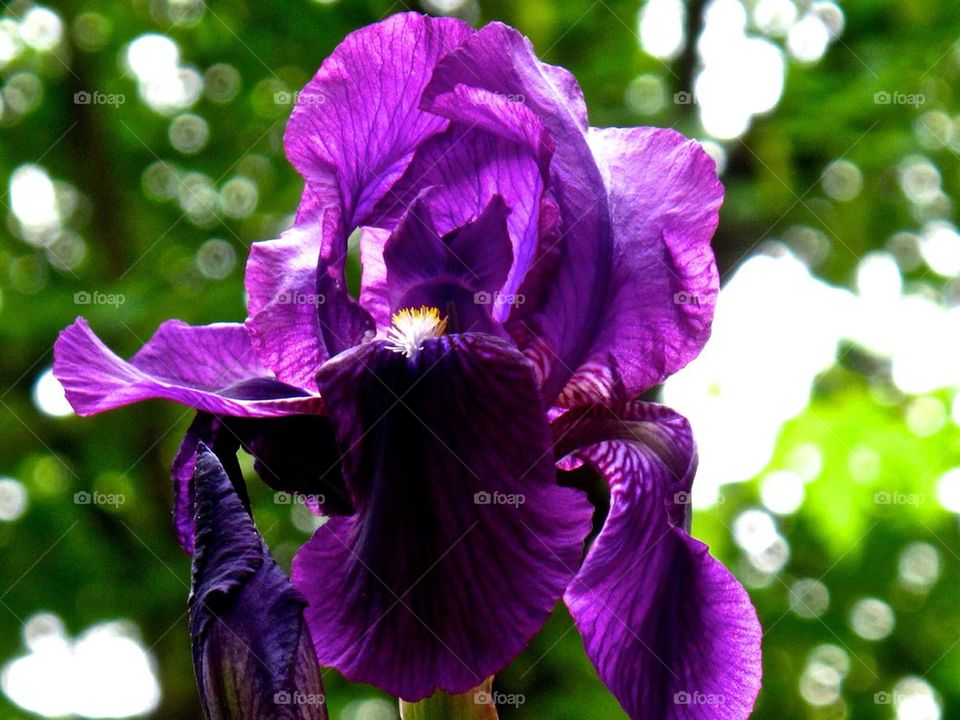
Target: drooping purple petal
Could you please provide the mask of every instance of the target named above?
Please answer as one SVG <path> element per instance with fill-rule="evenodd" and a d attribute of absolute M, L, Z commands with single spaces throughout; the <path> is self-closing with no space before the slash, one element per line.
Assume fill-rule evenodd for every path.
<path fill-rule="evenodd" d="M 544 397 L 554 399 L 576 374 L 575 382 L 558 400 L 568 406 L 585 400 L 629 398 L 656 383 L 694 357 L 704 342 L 711 314 L 716 275 L 708 243 L 714 229 L 722 191 L 711 160 L 696 145 L 667 130 L 588 131 L 582 95 L 569 73 L 540 63 L 529 42 L 513 29 L 494 22 L 472 36 L 440 62 L 425 95 L 424 105 L 466 122 L 483 110 L 483 100 L 457 89 L 465 85 L 520 100 L 539 117 L 556 148 L 550 168 L 550 188 L 559 208 L 564 230 L 557 239 L 563 257 L 543 286 L 546 297 L 513 312 L 510 328 L 544 375 Z M 673 307 L 676 293 L 681 301 L 697 292 L 699 308 Z M 480 82 L 463 68 L 485 68 Z M 512 129 L 499 130 L 504 137 L 514 137 Z M 457 102 L 441 103 L 448 96 Z"/>
<path fill-rule="evenodd" d="M 606 479 L 612 492 L 608 519 L 564 597 L 599 675 L 633 719 L 676 720 L 689 719 L 744 720 L 749 716 L 761 683 L 761 629 L 747 593 L 726 568 L 708 554 L 707 547 L 687 534 L 689 520 L 688 495 L 697 464 L 694 445 L 687 421 L 665 407 L 637 401 L 614 409 L 601 406 L 572 410 L 553 422 L 559 457 L 570 457 L 594 465 Z"/>
<path fill-rule="evenodd" d="M 343 468 L 358 514 L 329 520 L 297 555 L 293 571 L 294 582 L 310 603 L 307 612 L 320 663 L 334 667 L 352 680 L 372 683 L 409 701 L 420 700 L 438 688 L 451 693 L 466 692 L 508 663 L 541 626 L 577 566 L 592 512 L 580 492 L 556 486 L 548 427 L 529 363 L 507 343 L 485 335 L 459 335 L 427 340 L 417 355 L 410 359 L 375 341 L 329 361 L 318 378 L 342 447 L 348 448 Z"/>
<path fill-rule="evenodd" d="M 308 183 L 298 213 L 298 220 L 311 220 L 318 208 L 341 205 L 346 232 L 364 223 L 364 218 L 406 169 L 416 148 L 431 136 L 446 129 L 447 120 L 419 110 L 420 97 L 438 60 L 460 44 L 473 31 L 459 20 L 433 18 L 406 12 L 352 33 L 336 48 L 301 93 L 286 130 L 285 141 L 288 158 Z"/>
<path fill-rule="evenodd" d="M 310 634 L 303 619 L 304 602 L 272 557 L 217 457 L 203 444 L 197 450 L 196 477 L 197 501 L 195 550 L 189 608 L 195 672 L 205 715 L 209 720 L 324 720 L 328 717 L 320 671 L 311 648 Z"/>
<path fill-rule="evenodd" d="M 322 412 L 322 401 L 316 396 L 279 382 L 261 365 L 244 325 L 220 324 L 197 327 L 175 320 L 164 322 L 142 349 L 127 362 L 114 354 L 91 330 L 85 319 L 79 318 L 61 333 L 54 347 L 54 374 L 63 385 L 68 399 L 79 415 L 90 415 L 152 398 L 163 398 L 214 414 L 254 417 L 267 417 L 298 413 L 317 414 Z"/>
<path fill-rule="evenodd" d="M 172 465 L 171 473 L 174 484 L 174 525 L 180 545 L 189 553 L 193 552 L 195 504 L 194 478 L 198 448 L 203 444 L 212 450 L 226 470 L 242 499 L 246 498 L 242 472 L 236 458 L 237 452 L 242 449 L 254 458 L 254 469 L 262 480 L 277 493 L 275 500 L 282 503 L 304 502 L 326 514 L 341 514 L 353 512 L 340 471 L 340 455 L 329 418 L 315 415 L 296 415 L 279 418 L 228 418 L 199 413 L 187 431 Z"/>

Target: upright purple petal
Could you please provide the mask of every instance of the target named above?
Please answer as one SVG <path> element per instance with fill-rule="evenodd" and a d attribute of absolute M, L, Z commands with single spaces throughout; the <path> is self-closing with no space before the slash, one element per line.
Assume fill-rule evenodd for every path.
<path fill-rule="evenodd" d="M 689 489 L 696 469 L 696 452 L 687 421 L 665 407 L 637 401 L 613 410 L 604 406 L 572 410 L 553 422 L 559 456 L 590 463 L 605 476 L 612 492 L 608 519 L 564 597 L 599 675 L 634 720 L 745 720 L 750 714 L 761 683 L 761 628 L 746 591 L 724 566 L 709 555 L 707 547 L 687 534 Z"/>
<path fill-rule="evenodd" d="M 529 42 L 513 29 L 494 22 L 472 36 L 440 62 L 425 95 L 425 106 L 467 123 L 487 106 L 483 96 L 464 92 L 462 85 L 521 100 L 539 118 L 556 148 L 550 167 L 550 190 L 559 208 L 563 229 L 556 241 L 563 256 L 552 275 L 543 278 L 543 296 L 517 310 L 511 318 L 510 330 L 541 369 L 544 396 L 569 406 L 587 400 L 626 399 L 660 381 L 694 357 L 705 340 L 711 316 L 716 273 L 708 243 L 714 229 L 722 192 L 712 162 L 698 146 L 667 130 L 588 130 L 582 95 L 568 72 L 540 63 Z M 514 129 L 487 122 L 486 128 L 508 138 L 516 137 Z M 485 70 L 479 83 L 470 70 L 479 67 Z M 684 303 L 689 294 L 695 303 Z"/>
<path fill-rule="evenodd" d="M 713 162 L 698 143 L 670 130 L 651 128 L 591 129 L 588 139 L 605 177 L 614 232 L 614 259 L 610 278 L 611 296 L 590 356 L 568 384 L 561 401 L 570 406 L 617 395 L 605 377 L 622 385 L 621 399 L 662 381 L 696 357 L 709 337 L 719 278 L 711 243 L 724 193 Z"/>
<path fill-rule="evenodd" d="M 67 398 L 79 415 L 90 415 L 152 398 L 163 398 L 213 414 L 255 417 L 280 416 L 293 413 L 322 413 L 321 399 L 279 382 L 261 365 L 244 325 L 218 324 L 196 328 L 176 320 L 166 321 L 137 354 L 127 362 L 114 354 L 91 330 L 85 319 L 79 318 L 61 333 L 54 347 L 54 373 L 64 387 Z"/>
<path fill-rule="evenodd" d="M 375 331 L 373 319 L 350 296 L 325 257 L 323 247 L 330 245 L 340 229 L 338 211 L 329 208 L 315 221 L 295 226 L 276 240 L 253 244 L 246 274 L 245 283 L 249 298 L 249 319 L 245 322 L 261 360 L 283 381 L 311 391 L 316 389 L 314 377 L 321 364 L 329 357 L 360 342 Z"/>
<path fill-rule="evenodd" d="M 308 183 L 298 214 L 300 220 L 311 220 L 319 208 L 337 205 L 343 207 L 343 222 L 348 231 L 364 223 L 364 218 L 404 172 L 419 144 L 446 128 L 447 120 L 419 110 L 420 97 L 439 59 L 461 44 L 472 31 L 459 20 L 433 18 L 406 12 L 352 33 L 336 48 L 301 93 L 286 130 L 285 141 L 288 158 Z"/>
<path fill-rule="evenodd" d="M 320 671 L 311 649 L 310 635 L 303 618 L 304 602 L 272 557 L 216 456 L 204 445 L 199 446 L 196 473 L 197 496 L 196 535 L 189 610 L 195 672 L 205 716 L 209 720 L 324 720 L 328 717 Z"/>
<path fill-rule="evenodd" d="M 459 335 L 427 340 L 418 354 L 410 359 L 379 342 L 366 344 L 327 363 L 317 381 L 328 402 L 341 446 L 347 449 L 344 471 L 358 514 L 328 521 L 294 559 L 293 582 L 308 600 L 307 617 L 321 664 L 335 667 L 351 680 L 371 683 L 412 702 L 436 691 L 466 692 L 506 665 L 538 631 L 577 567 L 592 512 L 580 492 L 556 485 L 549 431 L 530 365 L 509 344 L 485 335 Z"/>

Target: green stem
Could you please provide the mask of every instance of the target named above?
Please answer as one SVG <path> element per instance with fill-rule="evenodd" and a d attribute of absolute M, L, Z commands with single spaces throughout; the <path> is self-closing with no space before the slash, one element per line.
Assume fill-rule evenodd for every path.
<path fill-rule="evenodd" d="M 402 720 L 498 720 L 498 714 L 493 699 L 491 677 L 479 686 L 466 693 L 454 695 L 439 692 L 419 702 L 413 703 L 400 700 L 400 713 Z"/>

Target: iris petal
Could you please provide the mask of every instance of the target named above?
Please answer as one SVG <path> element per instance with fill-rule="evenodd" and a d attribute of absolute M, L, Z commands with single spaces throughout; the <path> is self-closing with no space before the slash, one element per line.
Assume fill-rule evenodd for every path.
<path fill-rule="evenodd" d="M 631 717 L 640 720 L 676 720 L 698 718 L 742 720 L 749 716 L 761 683 L 761 628 L 746 591 L 725 567 L 709 555 L 707 547 L 687 534 L 689 489 L 696 469 L 696 452 L 686 419 L 664 407 L 637 401 L 614 409 L 602 407 L 572 410 L 554 422 L 559 454 L 594 465 L 606 479 L 611 489 L 611 506 L 606 522 L 564 598 L 584 639 L 586 650 L 603 680 Z"/>
<path fill-rule="evenodd" d="M 224 324 L 196 327 L 174 320 L 164 322 L 141 350 L 127 362 L 117 356 L 95 335 L 84 318 L 79 318 L 61 333 L 54 347 L 54 373 L 64 387 L 67 398 L 79 415 L 90 415 L 152 398 L 163 398 L 210 413 L 251 417 L 273 417 L 299 412 L 313 414 L 322 412 L 322 400 L 278 381 L 261 364 L 243 325 Z"/>
<path fill-rule="evenodd" d="M 592 511 L 580 492 L 557 486 L 547 423 L 529 363 L 510 345 L 491 336 L 467 334 L 428 339 L 412 360 L 378 342 L 366 344 L 327 363 L 317 381 L 327 400 L 341 446 L 346 449 L 344 471 L 358 514 L 331 520 L 318 530 L 294 561 L 293 580 L 310 603 L 307 611 L 320 663 L 335 667 L 352 680 L 372 683 L 409 701 L 420 700 L 438 689 L 453 693 L 465 692 L 505 666 L 538 631 L 576 569 Z"/>

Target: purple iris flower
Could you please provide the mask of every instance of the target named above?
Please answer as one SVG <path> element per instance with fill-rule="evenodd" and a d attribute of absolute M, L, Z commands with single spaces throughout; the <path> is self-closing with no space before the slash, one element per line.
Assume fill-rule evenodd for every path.
<path fill-rule="evenodd" d="M 270 623 L 241 617 L 279 607 L 285 630 L 282 658 L 267 657 L 274 689 L 288 680 L 303 637 L 311 637 L 318 663 L 412 702 L 441 691 L 464 693 L 499 671 L 527 645 L 562 596 L 599 674 L 632 718 L 746 718 L 760 684 L 760 626 L 745 589 L 688 531 L 696 451 L 687 421 L 665 407 L 635 399 L 696 357 L 709 335 L 719 278 L 710 244 L 724 193 L 712 161 L 697 144 L 668 129 L 590 127 L 582 91 L 569 71 L 540 62 L 526 38 L 498 22 L 475 31 L 459 21 L 402 13 L 349 35 L 300 94 L 286 131 L 287 156 L 307 182 L 294 227 L 275 240 L 253 244 L 246 274 L 249 316 L 245 323 L 195 327 L 168 321 L 129 362 L 114 355 L 80 318 L 61 334 L 54 369 L 78 414 L 91 414 L 150 398 L 166 398 L 200 410 L 174 463 L 177 532 L 186 548 L 195 547 L 195 597 L 226 582 L 237 636 L 248 637 Z M 237 450 L 253 454 L 259 474 L 273 488 L 310 495 L 329 519 L 301 549 L 292 566 L 293 590 L 278 576 L 247 515 Z M 584 556 L 593 510 L 582 491 L 558 484 L 558 473 L 584 465 L 595 468 L 610 486 L 610 513 Z M 348 293 L 344 263 L 355 244 L 363 267 L 358 299 Z M 220 577 L 232 561 L 262 569 L 229 582 Z M 225 519 L 211 507 L 216 497 L 233 508 Z M 221 643 L 196 639 L 203 655 Z M 195 624 L 210 636 L 212 615 Z M 271 587 L 288 599 L 270 602 Z"/>

